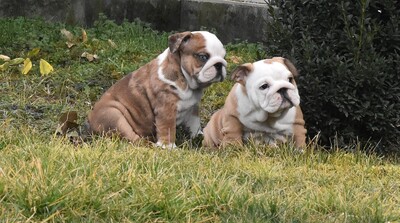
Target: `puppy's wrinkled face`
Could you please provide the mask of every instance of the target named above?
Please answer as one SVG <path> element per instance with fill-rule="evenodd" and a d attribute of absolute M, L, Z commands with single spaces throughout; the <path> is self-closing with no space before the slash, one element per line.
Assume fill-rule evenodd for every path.
<path fill-rule="evenodd" d="M 286 109 L 299 105 L 300 101 L 300 97 L 298 91 L 294 78 L 294 74 L 281 62 L 273 60 L 265 60 L 253 63 L 252 72 L 247 77 L 246 83 L 245 85 L 249 96 L 255 105 L 257 105 L 270 114 L 279 113 Z"/>
<path fill-rule="evenodd" d="M 227 63 L 224 58 L 226 54 L 226 52 L 221 42 L 214 34 L 203 31 L 197 32 L 189 32 L 178 34 L 177 39 L 181 38 L 182 40 L 179 44 L 177 51 L 180 57 L 180 66 L 190 88 L 195 89 L 199 89 L 207 87 L 212 83 L 224 80 L 226 76 L 226 67 Z"/>

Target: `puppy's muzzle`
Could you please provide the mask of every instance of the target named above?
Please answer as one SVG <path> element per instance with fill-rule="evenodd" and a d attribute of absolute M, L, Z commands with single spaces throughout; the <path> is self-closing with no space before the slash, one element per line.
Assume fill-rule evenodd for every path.
<path fill-rule="evenodd" d="M 221 81 L 225 78 L 226 74 L 226 69 L 227 63 L 222 57 L 216 56 L 211 58 L 210 58 L 207 62 L 203 67 L 199 74 L 199 81 L 204 83 L 208 82 L 212 82 Z"/>
<path fill-rule="evenodd" d="M 286 102 L 290 103 L 290 106 L 294 106 L 294 105 L 290 98 L 288 94 L 288 88 L 282 88 L 278 90 L 278 93 L 281 95 L 282 99 L 282 104 Z"/>

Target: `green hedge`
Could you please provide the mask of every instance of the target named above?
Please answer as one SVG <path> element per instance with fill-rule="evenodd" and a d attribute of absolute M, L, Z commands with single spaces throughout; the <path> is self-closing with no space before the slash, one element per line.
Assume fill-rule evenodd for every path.
<path fill-rule="evenodd" d="M 320 134 L 320 142 L 327 145 L 338 142 L 340 146 L 348 145 L 356 141 L 372 143 L 379 152 L 400 151 L 400 5 L 399 1 L 381 0 L 360 0 L 356 1 L 348 0 L 335 1 L 325 0 L 271 0 L 269 6 L 269 13 L 271 17 L 269 22 L 267 49 L 268 55 L 277 56 L 284 56 L 292 60 L 300 71 L 299 88 L 302 99 L 302 105 L 310 138 Z"/>

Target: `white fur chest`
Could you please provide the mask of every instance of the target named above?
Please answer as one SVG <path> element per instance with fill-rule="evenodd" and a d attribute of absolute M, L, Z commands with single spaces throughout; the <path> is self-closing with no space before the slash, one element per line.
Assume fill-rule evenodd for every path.
<path fill-rule="evenodd" d="M 177 104 L 176 125 L 183 125 L 189 128 L 192 138 L 201 132 L 201 128 L 200 119 L 198 116 L 198 105 L 201 99 L 203 92 L 201 89 L 192 90 L 189 86 L 184 89 L 180 88 L 175 82 L 165 78 L 162 67 L 161 65 L 167 56 L 170 49 L 166 49 L 163 53 L 159 55 L 158 60 L 159 58 L 158 65 L 159 65 L 158 72 L 158 78 L 165 83 L 169 85 L 174 87 L 176 93 L 180 99 Z"/>
<path fill-rule="evenodd" d="M 188 88 L 188 89 L 180 94 L 179 93 L 180 99 L 177 106 L 177 125 L 179 125 L 187 119 L 185 118 L 189 116 L 194 112 L 193 110 L 199 103 L 201 99 L 202 95 L 202 91 L 200 90 L 195 91 Z"/>
<path fill-rule="evenodd" d="M 237 110 L 239 114 L 239 120 L 244 126 L 243 139 L 247 140 L 251 139 L 257 142 L 267 144 L 274 144 L 278 141 L 282 142 L 286 142 L 288 136 L 291 136 L 293 133 L 293 124 L 295 120 L 296 110 L 295 106 L 281 113 L 269 114 L 264 110 L 254 105 L 251 101 L 239 86 L 235 86 L 236 95 L 238 100 L 238 106 Z"/>

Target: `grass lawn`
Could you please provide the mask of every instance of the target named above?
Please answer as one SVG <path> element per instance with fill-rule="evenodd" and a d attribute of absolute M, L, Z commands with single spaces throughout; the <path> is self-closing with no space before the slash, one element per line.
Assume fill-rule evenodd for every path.
<path fill-rule="evenodd" d="M 93 104 L 108 87 L 125 74 L 136 69 L 154 58 L 167 47 L 167 33 L 156 32 L 138 23 L 125 23 L 118 25 L 103 18 L 83 32 L 81 28 L 35 20 L 18 19 L 0 19 L 0 54 L 12 58 L 30 58 L 33 66 L 27 75 L 22 74 L 23 62 L 0 67 L 0 222 L 400 222 L 400 168 L 396 159 L 361 152 L 357 145 L 349 145 L 355 149 L 351 152 L 335 148 L 326 151 L 313 141 L 304 153 L 297 152 L 289 145 L 273 148 L 250 145 L 238 148 L 230 147 L 223 151 L 208 151 L 198 147 L 196 142 L 188 143 L 183 140 L 177 150 L 165 150 L 146 146 L 145 142 L 133 145 L 117 138 L 96 138 L 90 143 L 75 146 L 54 134 L 60 113 L 67 111 L 78 111 L 81 123 Z M 230 71 L 239 64 L 256 61 L 263 55 L 263 49 L 254 43 L 227 44 L 227 59 Z M 228 80 L 206 90 L 201 106 L 202 123 L 206 123 L 211 114 L 222 105 L 232 83 Z M 42 76 L 39 68 L 41 58 L 50 63 L 55 70 L 48 75 Z M 99 57 L 91 61 L 90 56 L 82 57 L 83 52 Z M 68 30 L 72 35 L 60 33 L 62 29 Z M 0 66 L 6 63 L 0 59 Z"/>

